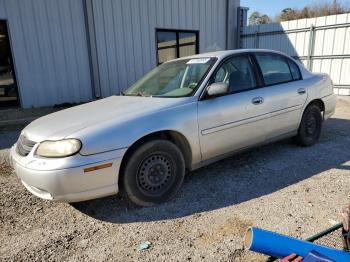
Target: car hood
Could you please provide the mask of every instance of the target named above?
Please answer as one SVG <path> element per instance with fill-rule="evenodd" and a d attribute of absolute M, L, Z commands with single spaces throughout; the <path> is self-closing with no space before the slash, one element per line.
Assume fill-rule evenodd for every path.
<path fill-rule="evenodd" d="M 38 119 L 29 124 L 22 132 L 27 138 L 33 141 L 38 142 L 45 140 L 56 140 L 65 138 L 71 134 L 88 127 L 100 124 L 107 121 L 123 122 L 154 112 L 181 105 L 193 99 L 188 97 L 184 98 L 164 98 L 146 97 L 124 96 L 113 96 L 108 98 L 107 98 L 81 105 L 53 113 Z"/>

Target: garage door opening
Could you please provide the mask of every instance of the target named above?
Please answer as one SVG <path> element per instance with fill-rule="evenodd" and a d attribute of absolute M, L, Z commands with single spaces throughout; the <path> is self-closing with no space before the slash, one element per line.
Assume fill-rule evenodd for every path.
<path fill-rule="evenodd" d="M 0 20 L 0 108 L 8 107 L 17 106 L 19 105 L 19 101 L 17 88 L 14 68 L 12 55 L 9 38 L 7 24 L 5 20 Z"/>

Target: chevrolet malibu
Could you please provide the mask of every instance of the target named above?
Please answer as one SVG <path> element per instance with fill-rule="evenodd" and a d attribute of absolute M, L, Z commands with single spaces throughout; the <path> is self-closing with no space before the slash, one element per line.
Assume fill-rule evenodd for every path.
<path fill-rule="evenodd" d="M 302 146 L 311 146 L 317 142 L 321 134 L 322 122 L 334 113 L 336 101 L 331 80 L 326 74 L 313 74 L 296 61 L 280 52 L 252 49 L 214 52 L 178 59 L 164 63 L 146 75 L 128 89 L 120 96 L 115 96 L 74 107 L 39 118 L 24 128 L 17 142 L 11 149 L 11 161 L 16 173 L 26 188 L 35 195 L 44 199 L 59 201 L 74 202 L 103 197 L 121 192 L 132 202 L 141 206 L 148 206 L 160 203 L 174 196 L 181 186 L 186 172 L 203 166 L 234 153 L 255 146 L 290 137 Z"/>

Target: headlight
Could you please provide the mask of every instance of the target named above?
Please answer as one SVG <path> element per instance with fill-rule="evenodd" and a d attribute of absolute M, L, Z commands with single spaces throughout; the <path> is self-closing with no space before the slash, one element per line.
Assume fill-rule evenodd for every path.
<path fill-rule="evenodd" d="M 36 151 L 36 155 L 42 156 L 45 157 L 50 157 L 54 158 L 65 157 L 73 155 L 79 152 L 81 148 L 82 145 L 80 141 L 76 139 L 63 139 L 65 140 L 53 141 L 44 141 L 40 143 Z"/>

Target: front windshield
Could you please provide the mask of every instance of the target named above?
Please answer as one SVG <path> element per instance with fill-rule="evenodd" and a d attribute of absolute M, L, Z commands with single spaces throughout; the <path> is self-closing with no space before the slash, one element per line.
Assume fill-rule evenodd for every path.
<path fill-rule="evenodd" d="M 165 63 L 151 71 L 124 92 L 124 95 L 145 96 L 170 97 L 180 97 L 189 96 L 193 94 L 200 84 L 202 80 L 211 67 L 215 62 L 216 58 L 198 58 L 194 59 L 183 59 Z"/>

